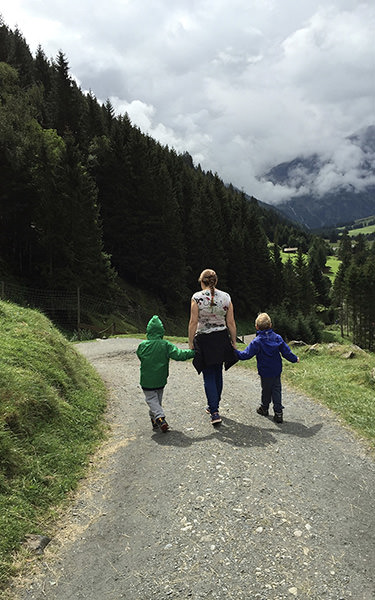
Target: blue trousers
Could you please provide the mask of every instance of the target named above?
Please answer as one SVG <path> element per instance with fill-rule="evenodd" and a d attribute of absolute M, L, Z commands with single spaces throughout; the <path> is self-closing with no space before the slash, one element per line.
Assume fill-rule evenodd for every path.
<path fill-rule="evenodd" d="M 261 397 L 261 403 L 264 408 L 268 410 L 271 400 L 272 400 L 275 413 L 281 413 L 283 408 L 281 400 L 281 379 L 280 375 L 276 377 L 261 377 L 261 386 L 262 390 Z"/>
<path fill-rule="evenodd" d="M 222 363 L 219 363 L 206 367 L 202 370 L 204 382 L 204 386 L 208 404 L 211 414 L 218 412 L 221 396 L 223 385 Z"/>

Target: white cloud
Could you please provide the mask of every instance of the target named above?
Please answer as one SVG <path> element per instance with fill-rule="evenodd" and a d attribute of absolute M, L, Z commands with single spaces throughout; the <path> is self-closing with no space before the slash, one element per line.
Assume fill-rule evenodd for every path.
<path fill-rule="evenodd" d="M 320 5 L 311 0 L 277 2 L 273 0 L 170 0 L 155 3 L 150 0 L 113 0 L 110 4 L 92 0 L 73 1 L 3 0 L 1 10 L 5 21 L 11 28 L 18 24 L 33 52 L 40 43 L 48 57 L 54 57 L 60 49 L 66 54 L 71 70 L 84 90 L 90 89 L 101 102 L 109 98 L 117 111 L 128 113 L 132 121 L 145 132 L 180 152 L 188 151 L 202 168 L 216 172 L 224 179 L 267 202 L 276 202 L 288 197 L 294 190 L 258 180 L 260 175 L 276 164 L 316 152 L 330 159 L 316 181 L 304 181 L 308 188 L 323 190 L 339 181 L 358 186 L 363 185 L 363 174 L 358 166 L 358 153 L 343 138 L 360 128 L 375 122 L 373 71 L 375 55 L 373 40 L 375 9 L 373 3 L 354 0 L 334 0 Z"/>

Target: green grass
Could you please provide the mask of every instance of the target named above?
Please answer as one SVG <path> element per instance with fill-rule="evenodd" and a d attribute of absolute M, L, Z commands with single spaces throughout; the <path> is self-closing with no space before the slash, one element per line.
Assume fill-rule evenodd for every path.
<path fill-rule="evenodd" d="M 351 238 L 360 234 L 366 235 L 369 234 L 374 233 L 375 229 L 375 225 L 371 225 L 360 228 L 349 230 L 348 233 Z"/>
<path fill-rule="evenodd" d="M 1 348 L 0 377 L 0 587 L 14 572 L 14 556 L 27 533 L 48 534 L 48 521 L 56 507 L 66 499 L 84 473 L 90 455 L 104 435 L 103 421 L 102 417 L 106 401 L 106 392 L 104 384 L 91 366 L 53 326 L 49 320 L 38 312 L 0 301 L 0 340 Z"/>
<path fill-rule="evenodd" d="M 327 271 L 326 273 L 333 283 L 341 262 L 336 256 L 331 255 L 327 257 L 326 264 Z M 287 263 L 290 258 L 294 264 L 296 260 L 298 255 L 297 253 L 290 253 L 292 254 L 282 252 L 281 255 L 282 262 L 283 264 Z M 307 260 L 307 256 L 305 253 L 304 256 L 305 260 Z"/>
<path fill-rule="evenodd" d="M 334 344 L 318 344 L 314 352 L 309 350 L 310 346 L 294 348 L 294 352 L 300 357 L 300 363 L 292 364 L 287 361 L 283 361 L 282 381 L 292 386 L 331 409 L 362 438 L 366 439 L 371 449 L 375 450 L 375 426 L 374 413 L 375 381 L 375 355 L 354 348 L 354 358 L 345 358 L 345 354 L 353 347 L 349 344 L 332 343 Z M 256 359 L 239 363 L 246 368 L 256 369 Z"/>
<path fill-rule="evenodd" d="M 343 345 L 351 345 L 351 341 L 349 338 L 341 336 L 340 327 L 339 325 L 332 325 L 326 327 L 322 332 L 322 343 L 337 343 Z"/>
<path fill-rule="evenodd" d="M 326 267 L 328 270 L 327 274 L 330 278 L 332 282 L 333 283 L 338 271 L 341 261 L 336 257 L 332 255 L 331 255 L 327 257 L 326 263 Z"/>

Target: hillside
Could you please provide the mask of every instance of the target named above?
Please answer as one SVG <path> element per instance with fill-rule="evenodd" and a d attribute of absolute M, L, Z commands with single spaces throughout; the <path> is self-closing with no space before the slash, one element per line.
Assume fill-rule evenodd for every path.
<path fill-rule="evenodd" d="M 116 115 L 110 102 L 99 103 L 92 92 L 84 93 L 69 72 L 69 62 L 61 50 L 53 61 L 48 59 L 39 47 L 34 57 L 19 30 L 13 31 L 0 21 L 0 179 L 2 184 L 0 210 L 0 280 L 36 290 L 41 295 L 51 290 L 98 299 L 97 313 L 111 313 L 114 305 L 121 311 L 137 313 L 137 318 L 127 315 L 132 324 L 141 320 L 131 290 L 138 289 L 157 299 L 169 317 L 186 320 L 186 308 L 197 284 L 199 273 L 209 266 L 217 271 L 221 286 L 236 296 L 236 316 L 248 319 L 262 306 L 283 301 L 279 292 L 270 298 L 268 282 L 275 276 L 268 245 L 279 228 L 278 242 L 309 246 L 309 235 L 273 213 L 272 218 L 263 206 L 231 186 L 225 185 L 218 175 L 195 166 L 190 155 L 165 147 L 133 126 L 127 115 Z M 81 321 L 90 325 L 91 314 L 81 314 Z M 73 312 L 72 303 L 66 302 L 66 313 Z M 150 316 L 142 312 L 144 328 Z M 28 302 L 26 294 L 20 301 Z"/>
<path fill-rule="evenodd" d="M 27 534 L 43 534 L 53 506 L 63 501 L 71 490 L 75 488 L 87 465 L 89 455 L 103 436 L 102 418 L 107 394 L 103 383 L 93 368 L 57 330 L 47 318 L 38 312 L 0 301 L 0 339 L 1 347 L 0 380 L 0 587 L 6 581 L 12 561 L 12 553 L 17 550 Z"/>
<path fill-rule="evenodd" d="M 337 227 L 344 223 L 351 222 L 357 219 L 365 218 L 374 213 L 375 209 L 375 186 L 367 187 L 366 191 L 360 192 L 340 190 L 336 192 L 328 193 L 321 197 L 305 195 L 296 198 L 292 198 L 289 202 L 277 205 L 277 209 L 288 219 L 313 230 L 325 227 Z"/>

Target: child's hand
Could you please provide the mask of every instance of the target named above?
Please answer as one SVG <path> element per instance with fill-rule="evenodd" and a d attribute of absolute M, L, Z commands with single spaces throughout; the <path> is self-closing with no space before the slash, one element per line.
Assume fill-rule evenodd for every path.
<path fill-rule="evenodd" d="M 300 361 L 299 357 L 297 357 L 297 363 L 301 362 Z"/>

